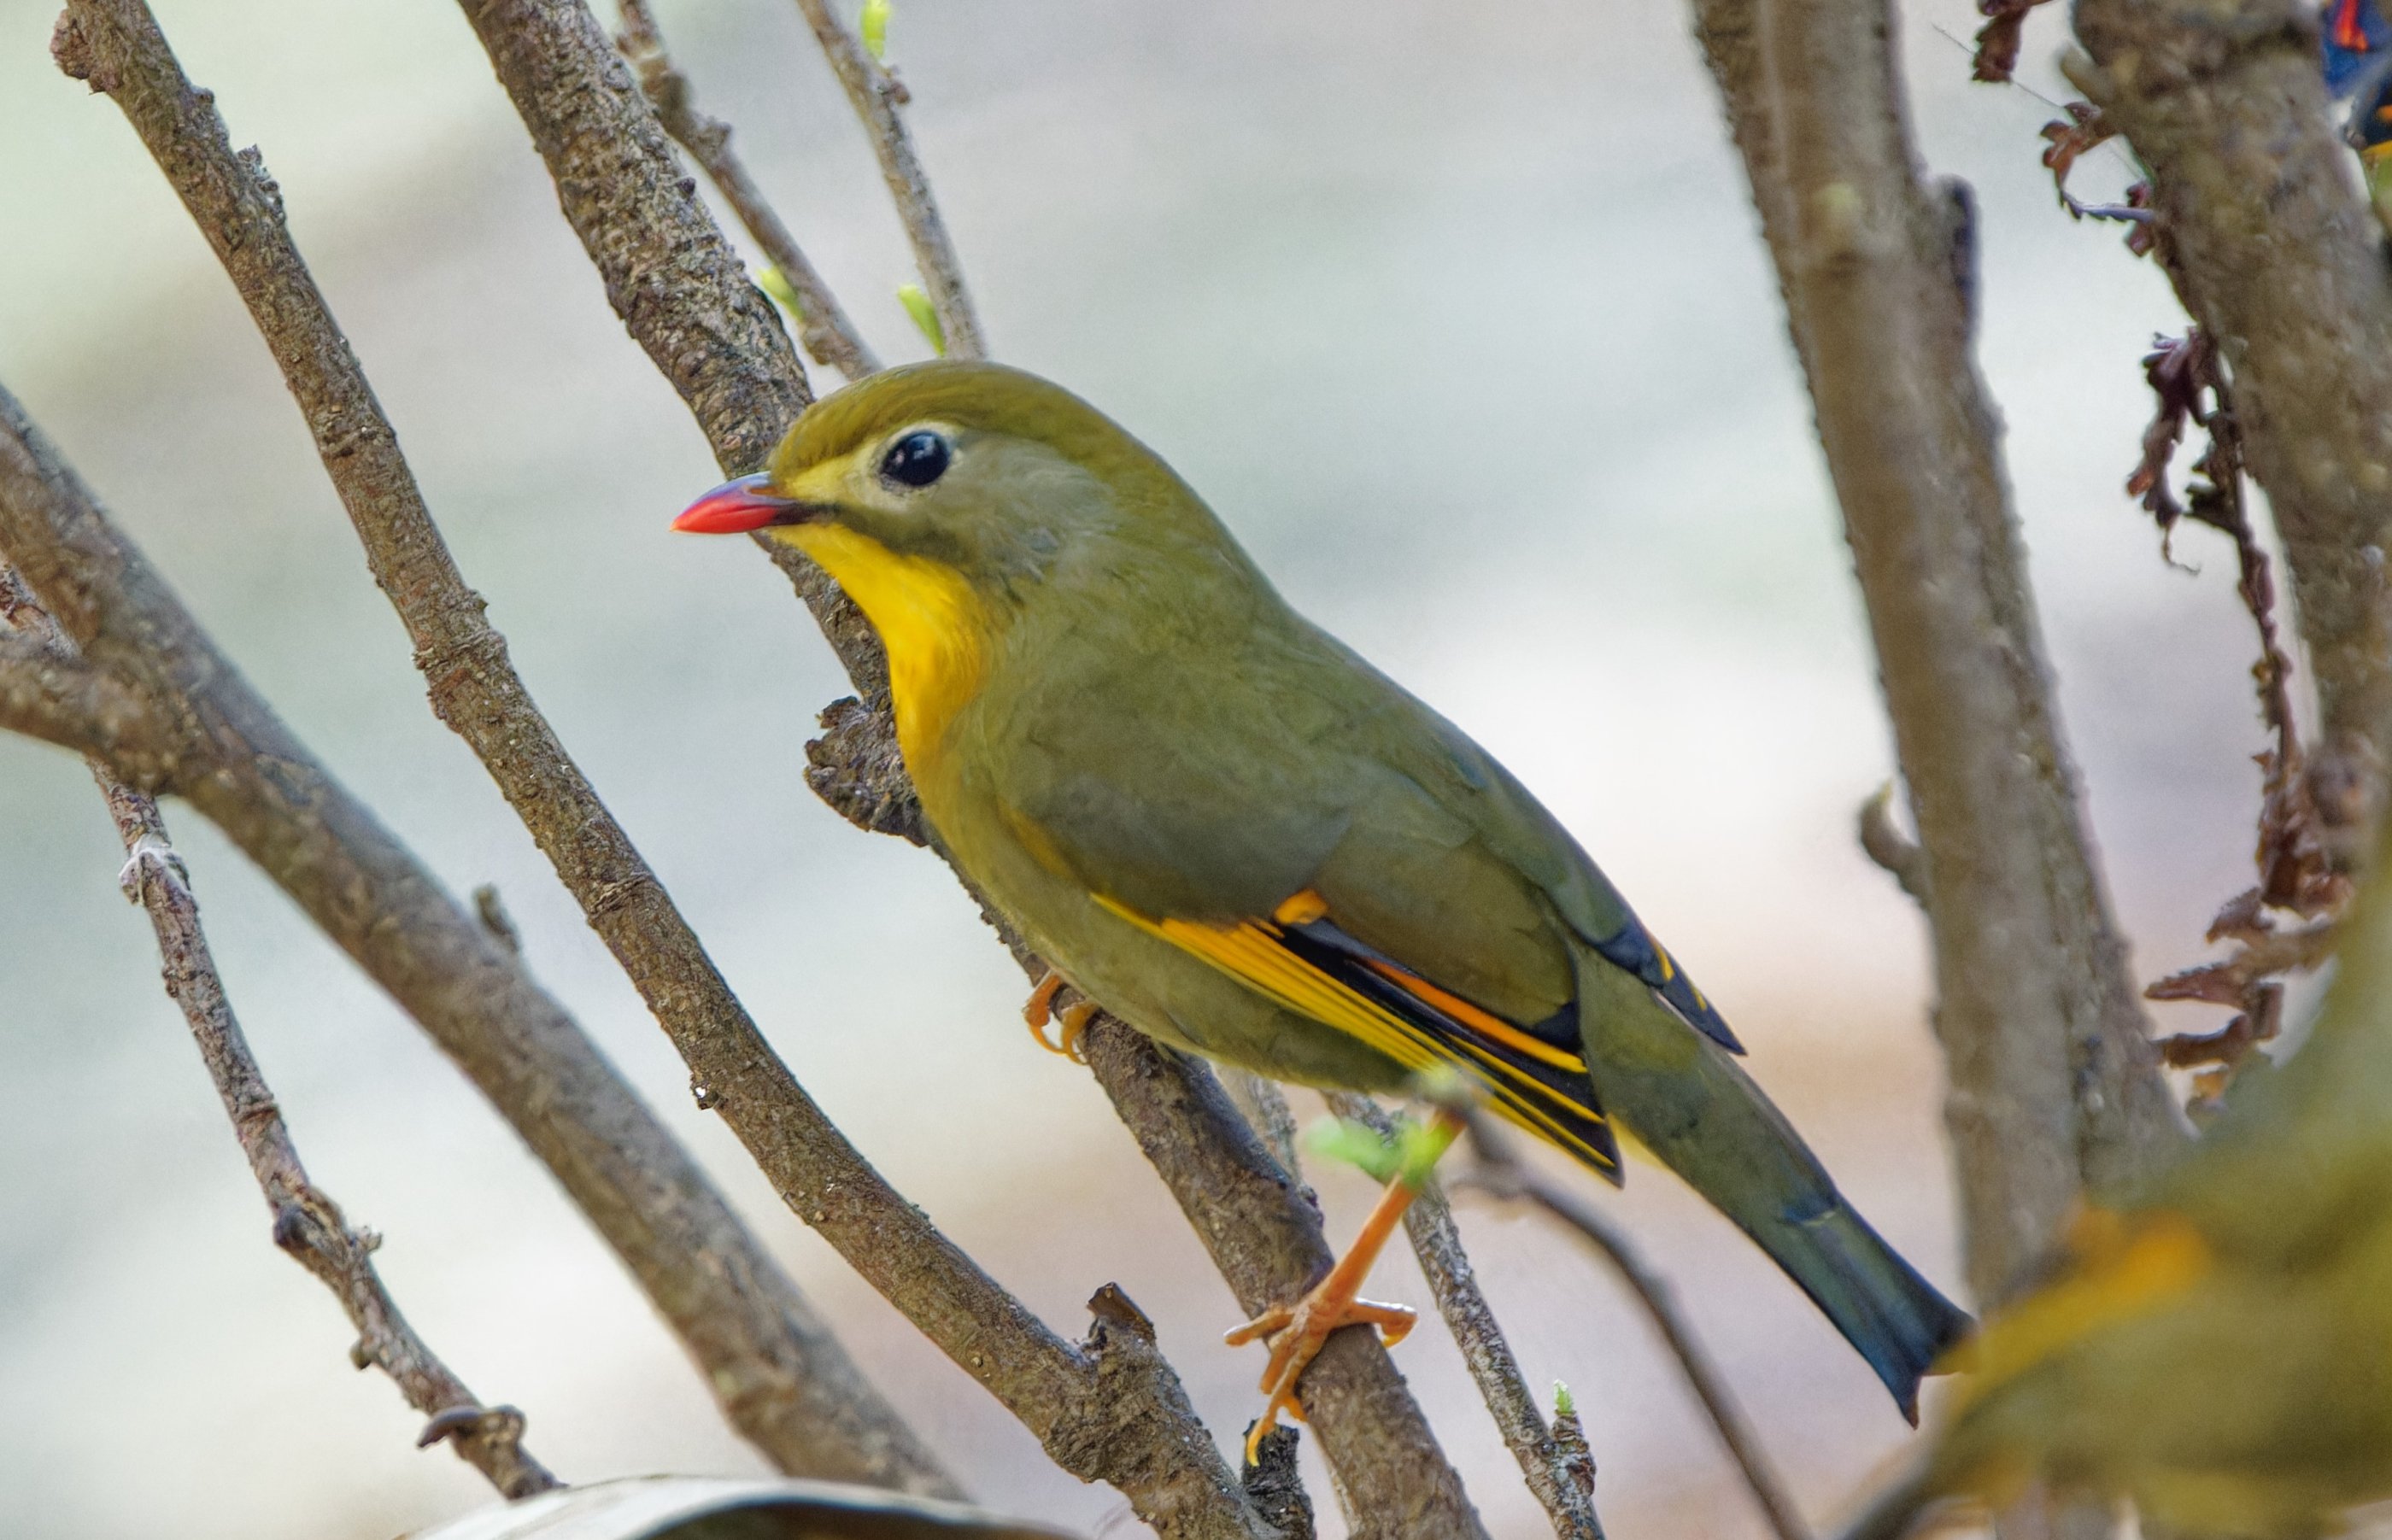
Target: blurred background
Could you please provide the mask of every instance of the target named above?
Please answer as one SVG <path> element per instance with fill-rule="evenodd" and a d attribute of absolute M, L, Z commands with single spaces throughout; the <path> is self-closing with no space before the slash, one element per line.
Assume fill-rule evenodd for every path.
<path fill-rule="evenodd" d="M 1679 7 L 1523 4 L 898 0 L 890 50 L 998 356 L 1068 382 L 1167 455 L 1302 605 L 1495 749 L 1570 824 L 1738 1026 L 1753 1065 L 1878 1225 L 1947 1288 L 1957 1276 L 1918 917 L 1853 844 L 1853 808 L 1892 768 L 1866 632 L 1753 216 Z M 1224 1442 L 1253 1415 L 1260 1355 L 1218 1345 L 1236 1307 L 1085 1071 L 1034 1047 L 1017 1020 L 1021 982 L 934 860 L 846 826 L 802 786 L 802 741 L 844 680 L 780 577 L 741 545 L 666 538 L 665 521 L 717 474 L 692 421 L 616 321 L 459 12 L 431 0 L 158 0 L 184 63 L 280 179 L 296 233 L 396 422 L 438 518 L 538 696 L 800 1077 L 898 1185 L 1066 1333 L 1108 1279 L 1139 1301 Z M 0 1530 L 38 1536 L 387 1537 L 488 1500 L 379 1377 L 353 1373 L 334 1301 L 283 1257 L 115 874 L 122 856 L 82 767 L 47 748 L 0 737 Z M 1109 1490 L 1079 1486 L 790 1217 L 687 1091 L 685 1073 L 462 744 L 437 725 L 304 432 L 225 279 L 114 109 L 49 66 L 50 0 L 0 0 L 0 374 L 305 738 L 460 890 L 495 881 L 523 927 L 532 965 L 705 1158 L 870 1369 L 985 1501 L 1114 1535 L 1138 1529 Z M 2090 810 L 2144 977 L 2195 960 L 2207 915 L 2250 878 L 2253 641 L 2223 541 L 2189 530 L 2173 570 L 2121 487 L 2148 410 L 2137 363 L 2153 330 L 2182 326 L 2156 271 L 2054 206 L 2034 131 L 2056 112 L 2028 88 L 1969 85 L 1967 0 L 1917 0 L 1903 17 L 1919 135 L 1934 170 L 1968 176 L 1982 200 L 1982 340 Z M 169 806 L 231 992 L 317 1179 L 386 1240 L 384 1272 L 423 1334 L 480 1394 L 528 1411 L 531 1447 L 564 1476 L 760 1469 L 610 1258 L 461 1076 L 200 819 Z M 1672 1367 L 1601 1265 L 1535 1220 L 1472 1201 L 1463 1229 L 1533 1381 L 1566 1380 L 1587 1416 L 1606 1520 L 1619 1535 L 1760 1533 Z M 677 58 L 886 356 L 922 352 L 892 292 L 913 275 L 865 146 L 793 7 L 778 0 L 657 0 Z M 1648 1167 L 1614 1200 L 1689 1304 L 1812 1514 L 1837 1512 L 1907 1431 L 1863 1364 L 1744 1241 Z M 1441 1328 L 1430 1324 L 1399 1354 L 1499 1535 L 1545 1533 Z M 2057 97 L 2058 17 L 2037 16 L 2021 77 Z M 1317 1171 L 1341 1242 L 1370 1196 L 1358 1174 Z M 1425 1302 L 1408 1256 L 1383 1266 L 1374 1293 Z M 2130 175 L 2106 149 L 2077 190 L 2113 196 Z"/>

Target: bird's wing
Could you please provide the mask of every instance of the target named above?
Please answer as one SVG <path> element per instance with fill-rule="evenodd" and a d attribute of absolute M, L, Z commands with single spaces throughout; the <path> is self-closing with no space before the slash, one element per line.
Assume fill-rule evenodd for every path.
<path fill-rule="evenodd" d="M 1722 1016 L 1644 925 L 1567 830 L 1493 757 L 1459 730 L 1391 684 L 1395 697 L 1365 729 L 1374 759 L 1397 767 L 1443 812 L 1470 830 L 1473 840 L 1497 866 L 1532 886 L 1538 897 L 1589 949 L 1649 987 L 1681 1019 L 1733 1054 L 1745 1052 Z M 1430 928 L 1443 928 L 1449 920 L 1436 883 L 1391 886 L 1391 894 L 1424 896 L 1432 910 L 1423 920 Z"/>
<path fill-rule="evenodd" d="M 1234 689 L 1190 679 L 1172 654 L 1148 654 L 1081 680 L 1071 705 L 1016 722 L 1001 800 L 1008 817 L 1109 909 L 1198 955 L 1281 1004 L 1353 1035 L 1414 1068 L 1443 1060 L 1478 1071 L 1511 1116 L 1599 1165 L 1613 1165 L 1615 1146 L 1584 1064 L 1567 929 L 1599 954 L 1647 984 L 1693 1026 L 1733 1049 L 1726 1025 L 1561 827 L 1476 744 L 1329 639 L 1313 632 L 1294 648 L 1245 654 Z"/>
<path fill-rule="evenodd" d="M 1600 1106 L 1577 1037 L 1576 1013 L 1569 1004 L 1530 1027 L 1508 1021 L 1442 987 L 1345 930 L 1320 892 L 1306 887 L 1275 907 L 1271 914 L 1225 922 L 1146 914 L 1102 892 L 1095 900 L 1112 912 L 1219 968 L 1288 1010 L 1346 1033 L 1415 1072 L 1440 1065 L 1464 1069 L 1488 1089 L 1496 1109 L 1509 1119 L 1609 1173 L 1618 1169 L 1618 1145 Z"/>

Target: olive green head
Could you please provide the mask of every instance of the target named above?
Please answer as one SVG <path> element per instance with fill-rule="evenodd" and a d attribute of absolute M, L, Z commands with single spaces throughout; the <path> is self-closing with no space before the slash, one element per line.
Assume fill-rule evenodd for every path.
<path fill-rule="evenodd" d="M 1192 491 L 1151 451 L 1082 399 L 1036 376 L 989 362 L 935 361 L 885 370 L 826 397 L 805 411 L 776 449 L 764 477 L 739 484 L 742 494 L 695 507 L 676 527 L 711 531 L 760 528 L 818 557 L 853 542 L 827 536 L 823 524 L 860 537 L 895 557 L 934 563 L 986 594 L 1013 593 L 1080 569 L 1175 551 L 1234 550 L 1224 531 Z"/>

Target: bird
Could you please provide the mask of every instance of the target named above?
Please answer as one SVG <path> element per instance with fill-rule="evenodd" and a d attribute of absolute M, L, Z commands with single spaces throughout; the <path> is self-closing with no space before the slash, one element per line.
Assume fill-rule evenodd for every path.
<path fill-rule="evenodd" d="M 1560 822 L 1488 751 L 1285 602 L 1204 501 L 1162 458 L 1086 402 L 1038 376 L 987 361 L 933 360 L 868 375 L 806 408 L 760 472 L 704 494 L 672 523 L 684 533 L 760 532 L 818 563 L 858 605 L 883 641 L 897 744 L 938 845 L 1049 965 L 1026 1011 L 1036 1028 L 1066 984 L 1077 999 L 1062 1047 L 1097 1005 L 1162 1043 L 1291 1083 L 1393 1095 L 1429 1071 L 1462 1074 L 1494 1111 L 1618 1184 L 1623 1132 L 1742 1229 L 1803 1289 L 1865 1359 L 1914 1424 L 1920 1377 L 1972 1324 L 1857 1215 L 1797 1132 L 1736 1061 L 1743 1049 L 1726 1022 Z M 1269 1347 L 1250 1452 L 1282 1413 L 1301 1418 L 1296 1380 L 1332 1329 L 1358 1321 L 1398 1337 L 1411 1312 L 1356 1297 L 1413 1188 L 1399 1176 L 1343 1260 L 1313 1288 L 1229 1334 Z"/>
<path fill-rule="evenodd" d="M 1846 1540 L 1893 1540 L 1945 1498 L 2005 1506 L 2031 1484 L 2110 1504 L 2131 1499 L 2147 1529 L 2250 1540 L 2295 1540 L 2341 1531 L 2347 1509 L 2392 1498 L 2392 892 L 2379 877 L 2343 923 L 2335 976 L 2305 1042 L 2280 1066 L 2261 1058 L 2240 1071 L 2216 1119 L 2188 1150 L 2124 1197 L 2077 1210 L 2036 1286 L 1993 1314 L 1955 1362 L 1969 1368 L 1904 1470 L 1846 1527 Z M 2392 843 L 2376 850 L 2372 870 L 2392 873 Z"/>

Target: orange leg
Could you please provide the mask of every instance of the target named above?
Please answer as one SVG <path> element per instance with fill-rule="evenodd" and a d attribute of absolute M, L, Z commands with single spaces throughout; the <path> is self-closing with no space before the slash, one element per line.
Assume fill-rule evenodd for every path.
<path fill-rule="evenodd" d="M 1022 1010 L 1023 1018 L 1041 1046 L 1083 1064 L 1086 1062 L 1078 1043 L 1098 1009 L 1095 1003 L 1083 998 L 1075 999 L 1058 1010 L 1053 1002 L 1069 982 L 1051 968 L 1038 980 Z M 1060 1017 L 1059 1042 L 1049 1042 L 1044 1028 Z"/>
<path fill-rule="evenodd" d="M 1236 1346 L 1257 1340 L 1267 1340 L 1270 1352 L 1260 1385 L 1268 1398 L 1264 1411 L 1249 1433 L 1245 1452 L 1249 1465 L 1256 1461 L 1261 1439 L 1275 1427 L 1282 1412 L 1301 1421 L 1304 1415 L 1294 1395 L 1297 1379 L 1337 1328 L 1357 1324 L 1378 1326 L 1384 1343 L 1391 1347 L 1410 1332 L 1418 1318 L 1410 1308 L 1365 1301 L 1357 1296 L 1361 1284 L 1427 1176 L 1426 1165 L 1417 1170 L 1399 1171 L 1387 1185 L 1353 1244 L 1320 1282 L 1292 1305 L 1275 1306 L 1226 1336 L 1227 1344 Z M 1459 1119 L 1440 1112 L 1432 1126 L 1436 1136 L 1430 1160 L 1451 1143 L 1462 1127 Z"/>

